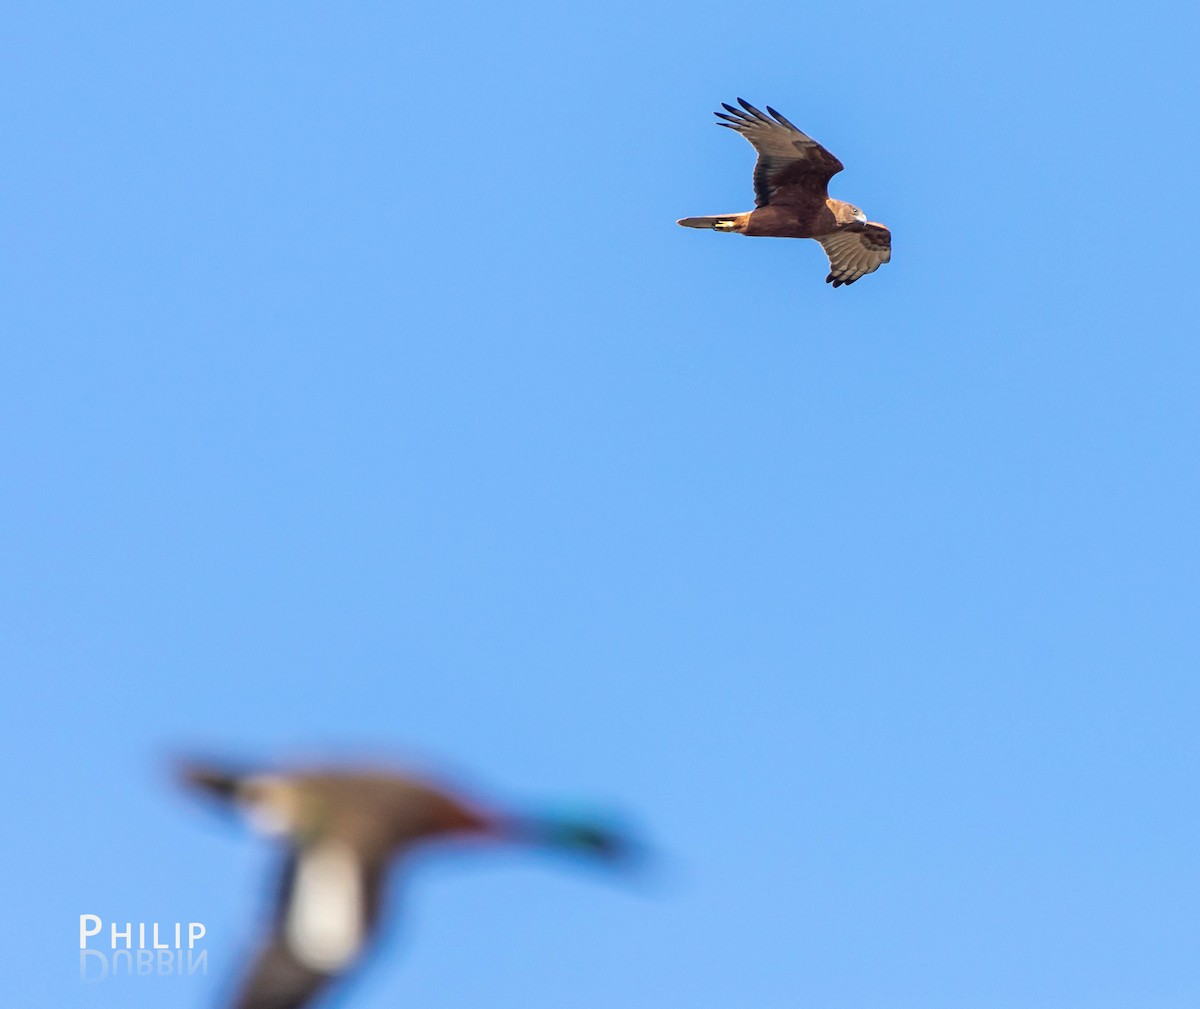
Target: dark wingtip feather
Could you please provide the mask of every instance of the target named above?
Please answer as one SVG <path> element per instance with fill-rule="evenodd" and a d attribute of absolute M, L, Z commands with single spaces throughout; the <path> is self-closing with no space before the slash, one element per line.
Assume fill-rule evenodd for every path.
<path fill-rule="evenodd" d="M 767 106 L 767 112 L 781 124 L 793 130 L 799 132 L 798 128 L 785 117 L 770 106 Z"/>
<path fill-rule="evenodd" d="M 770 124 L 770 120 L 759 110 L 751 104 L 739 97 L 738 101 L 740 105 L 756 119 L 762 122 Z"/>

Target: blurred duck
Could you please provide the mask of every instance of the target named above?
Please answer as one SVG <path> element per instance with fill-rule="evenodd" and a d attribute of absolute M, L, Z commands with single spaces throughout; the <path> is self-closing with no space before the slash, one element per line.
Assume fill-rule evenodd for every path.
<path fill-rule="evenodd" d="M 618 835 L 599 825 L 567 818 L 519 816 L 489 811 L 429 783 L 399 773 L 333 768 L 293 773 L 242 773 L 190 763 L 181 770 L 186 784 L 237 807 L 260 830 L 282 838 L 288 850 L 274 923 L 233 1005 L 238 1009 L 295 1009 L 309 1004 L 334 979 L 353 966 L 377 929 L 388 865 L 413 847 L 429 840 L 458 838 L 521 843 L 572 851 L 597 861 L 620 862 L 629 850 Z"/>

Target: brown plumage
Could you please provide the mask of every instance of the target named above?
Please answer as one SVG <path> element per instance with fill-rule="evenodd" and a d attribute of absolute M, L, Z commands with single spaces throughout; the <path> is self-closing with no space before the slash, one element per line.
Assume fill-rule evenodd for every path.
<path fill-rule="evenodd" d="M 750 142 L 759 154 L 753 175 L 757 209 L 739 214 L 679 219 L 680 226 L 767 237 L 812 238 L 821 243 L 830 261 L 830 272 L 825 281 L 836 287 L 851 284 L 891 259 L 891 232 L 882 224 L 867 221 L 860 208 L 828 196 L 828 181 L 845 166 L 833 155 L 768 105 L 766 115 L 739 97 L 741 109 L 722 103 L 726 113 L 716 112 L 722 126 L 736 130 Z"/>
<path fill-rule="evenodd" d="M 590 858 L 616 864 L 629 854 L 628 845 L 603 825 L 571 818 L 521 815 L 490 810 L 428 781 L 393 771 L 333 767 L 294 772 L 243 773 L 200 763 L 181 767 L 184 783 L 239 808 L 258 827 L 283 839 L 287 854 L 276 901 L 275 919 L 232 1003 L 235 1009 L 302 1009 L 321 997 L 326 987 L 355 966 L 380 926 L 389 867 L 419 845 L 454 838 L 518 842 L 573 851 Z"/>

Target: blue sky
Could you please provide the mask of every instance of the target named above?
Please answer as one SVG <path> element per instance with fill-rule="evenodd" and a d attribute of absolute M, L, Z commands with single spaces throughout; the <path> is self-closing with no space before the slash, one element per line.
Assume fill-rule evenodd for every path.
<path fill-rule="evenodd" d="M 9 681 L 4 734 L 10 910 L 3 927 L 12 1005 L 215 1007 L 253 928 L 271 858 L 262 844 L 174 792 L 164 760 L 192 748 L 257 760 L 387 754 L 454 771 L 499 800 L 591 802 L 630 818 L 659 854 L 649 879 L 619 882 L 520 852 L 427 861 L 405 879 L 401 927 L 340 1005 L 739 1009 L 1111 1009 L 1193 1007 L 1200 997 L 1197 778 L 1198 543 L 1197 408 L 1194 13 L 1179 5 L 800 5 L 767 0 L 751 10 L 725 4 L 37 4 L 4 12 L 3 347 L 0 363 L 0 656 Z M 894 262 L 849 289 L 831 290 L 818 245 L 684 231 L 676 217 L 750 209 L 753 150 L 710 115 L 737 95 L 778 108 L 847 164 L 831 189 L 894 230 Z M 78 980 L 79 914 L 122 920 L 205 922 L 209 978 Z"/>

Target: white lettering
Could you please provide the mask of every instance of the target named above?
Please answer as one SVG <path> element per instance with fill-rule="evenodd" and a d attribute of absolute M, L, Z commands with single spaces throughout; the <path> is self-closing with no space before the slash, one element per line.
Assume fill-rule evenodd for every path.
<path fill-rule="evenodd" d="M 102 922 L 99 916 L 90 914 L 83 914 L 79 916 L 80 932 L 80 937 L 79 944 L 81 949 L 87 949 L 87 938 L 100 932 L 102 926 Z M 87 922 L 94 922 L 94 928 L 88 928 Z"/>
<path fill-rule="evenodd" d="M 96 981 L 103 980 L 109 974 L 109 965 L 107 955 L 97 950 L 85 950 L 80 952 L 80 978 L 84 981 Z M 88 961 L 93 958 L 99 966 L 99 974 L 94 977 L 88 977 Z"/>

